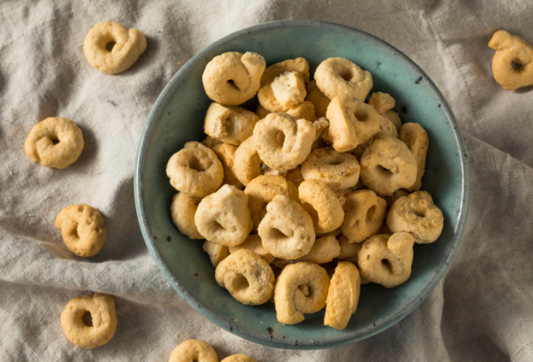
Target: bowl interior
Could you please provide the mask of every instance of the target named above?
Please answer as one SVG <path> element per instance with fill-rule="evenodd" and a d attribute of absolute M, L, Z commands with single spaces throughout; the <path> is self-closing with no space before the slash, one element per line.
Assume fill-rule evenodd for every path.
<path fill-rule="evenodd" d="M 431 80 L 413 63 L 398 51 L 380 40 L 360 31 L 332 24 L 312 21 L 289 21 L 264 24 L 233 34 L 215 43 L 189 61 L 174 77 L 162 93 L 151 111 L 140 145 L 135 180 L 136 205 L 145 240 L 154 258 L 169 281 L 182 297 L 201 313 L 224 328 L 255 342 L 284 348 L 307 349 L 325 348 L 353 342 L 370 336 L 394 324 L 411 312 L 432 290 L 447 268 L 459 243 L 466 216 L 467 182 L 464 148 L 451 112 Z M 177 192 L 170 186 L 165 170 L 168 159 L 188 141 L 203 139 L 203 119 L 210 102 L 203 89 L 201 78 L 205 65 L 215 56 L 226 51 L 254 51 L 264 56 L 268 64 L 301 56 L 309 61 L 312 73 L 321 60 L 335 56 L 348 58 L 372 73 L 374 82 L 373 91 L 385 91 L 396 99 L 395 111 L 399 113 L 403 122 L 418 122 L 428 131 L 430 144 L 423 186 L 432 196 L 444 213 L 445 221 L 443 233 L 438 241 L 429 245 L 415 245 L 412 277 L 404 285 L 388 290 L 377 285 L 363 286 L 357 311 L 344 331 L 323 326 L 324 311 L 306 317 L 305 321 L 292 327 L 277 323 L 273 304 L 269 302 L 259 307 L 246 306 L 234 300 L 226 290 L 218 286 L 214 278 L 214 269 L 202 248 L 202 241 L 191 240 L 180 234 L 171 221 L 169 209 L 172 196 Z"/>

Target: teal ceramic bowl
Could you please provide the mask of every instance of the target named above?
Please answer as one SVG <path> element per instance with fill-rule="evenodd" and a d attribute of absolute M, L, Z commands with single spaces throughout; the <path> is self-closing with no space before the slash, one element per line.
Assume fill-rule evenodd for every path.
<path fill-rule="evenodd" d="M 459 245 L 465 224 L 468 205 L 469 181 L 466 151 L 453 114 L 435 85 L 419 67 L 399 51 L 376 37 L 352 28 L 324 22 L 305 20 L 289 20 L 262 24 L 232 34 L 214 43 L 188 61 L 174 76 L 158 98 L 150 113 L 140 142 L 135 172 L 135 199 L 139 222 L 147 246 L 156 263 L 177 293 L 201 314 L 224 329 L 249 340 L 274 347 L 297 349 L 311 349 L 330 348 L 355 342 L 376 334 L 395 324 L 411 312 L 428 296 L 447 270 Z M 171 199 L 176 192 L 171 186 L 165 172 L 166 164 L 171 155 L 180 150 L 187 141 L 203 139 L 203 119 L 210 102 L 203 89 L 201 78 L 205 66 L 215 56 L 227 51 L 256 52 L 265 57 L 267 64 L 301 56 L 309 61 L 312 73 L 320 62 L 329 57 L 343 57 L 351 60 L 372 73 L 374 82 L 373 91 L 385 91 L 396 99 L 396 110 L 404 122 L 418 122 L 428 131 L 430 142 L 426 172 L 423 181 L 424 189 L 432 194 L 437 205 L 442 209 L 445 219 L 444 230 L 438 241 L 432 244 L 415 246 L 411 278 L 401 286 L 388 290 L 377 285 L 363 286 L 357 311 L 345 330 L 336 330 L 323 325 L 324 312 L 308 315 L 302 323 L 292 326 L 285 326 L 277 323 L 274 305 L 270 302 L 258 307 L 247 306 L 238 302 L 224 289 L 218 286 L 214 277 L 214 269 L 203 250 L 201 241 L 191 240 L 181 234 L 172 223 L 169 210 Z"/>

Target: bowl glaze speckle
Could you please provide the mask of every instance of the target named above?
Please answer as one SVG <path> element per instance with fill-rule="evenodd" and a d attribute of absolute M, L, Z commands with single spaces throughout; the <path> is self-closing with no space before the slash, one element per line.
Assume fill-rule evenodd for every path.
<path fill-rule="evenodd" d="M 287 20 L 263 24 L 242 30 L 221 39 L 194 56 L 177 72 L 162 92 L 151 110 L 139 145 L 134 182 L 135 201 L 139 222 L 147 247 L 159 267 L 177 293 L 201 314 L 221 327 L 235 334 L 258 343 L 280 348 L 303 349 L 330 348 L 355 342 L 379 333 L 404 318 L 426 298 L 446 272 L 459 245 L 464 228 L 468 209 L 469 179 L 466 151 L 453 114 L 435 85 L 419 67 L 399 51 L 376 37 L 355 29 L 325 22 L 306 20 Z M 308 315 L 302 323 L 292 326 L 284 326 L 277 322 L 273 303 L 268 302 L 260 307 L 247 306 L 235 301 L 226 290 L 218 286 L 214 277 L 214 269 L 202 248 L 202 241 L 191 240 L 181 234 L 172 223 L 169 210 L 171 199 L 176 192 L 171 186 L 165 172 L 166 164 L 171 155 L 180 150 L 187 141 L 203 139 L 203 122 L 206 110 L 211 102 L 205 94 L 201 78 L 205 66 L 213 57 L 227 51 L 254 51 L 265 57 L 267 64 L 301 56 L 309 61 L 312 74 L 320 62 L 329 57 L 345 57 L 372 73 L 374 82 L 373 90 L 390 93 L 396 100 L 396 110 L 404 122 L 418 122 L 428 131 L 430 142 L 426 171 L 423 181 L 423 189 L 428 190 L 444 213 L 445 221 L 443 233 L 437 242 L 427 245 L 415 245 L 412 277 L 401 286 L 389 290 L 377 285 L 363 286 L 357 311 L 345 330 L 337 330 L 323 325 L 324 312 Z"/>

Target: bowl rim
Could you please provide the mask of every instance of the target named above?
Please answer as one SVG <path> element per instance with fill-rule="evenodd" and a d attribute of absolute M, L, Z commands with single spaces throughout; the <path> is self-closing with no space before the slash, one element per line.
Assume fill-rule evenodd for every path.
<path fill-rule="evenodd" d="M 237 31 L 219 39 L 196 54 L 185 63 L 173 76 L 158 97 L 150 111 L 139 142 L 134 173 L 134 192 L 135 206 L 139 223 L 144 240 L 152 257 L 161 271 L 178 295 L 203 316 L 225 330 L 246 339 L 260 344 L 278 348 L 303 350 L 333 348 L 353 343 L 368 338 L 385 330 L 399 322 L 417 308 L 430 294 L 448 270 L 460 244 L 464 232 L 468 214 L 470 193 L 470 176 L 467 151 L 455 117 L 452 111 L 440 91 L 431 79 L 417 64 L 395 47 L 373 35 L 355 28 L 344 25 L 323 21 L 302 19 L 290 19 L 273 21 L 259 24 Z M 462 188 L 461 201 L 458 217 L 458 223 L 454 232 L 450 252 L 438 267 L 438 271 L 424 286 L 419 293 L 394 314 L 375 323 L 373 329 L 357 333 L 353 333 L 324 342 L 308 341 L 299 340 L 298 345 L 267 339 L 242 330 L 238 325 L 234 326 L 225 318 L 213 312 L 199 300 L 192 295 L 167 269 L 152 237 L 152 233 L 147 221 L 142 194 L 143 186 L 142 178 L 144 162 L 148 138 L 162 110 L 162 106 L 172 94 L 174 89 L 182 78 L 189 73 L 194 64 L 210 51 L 227 42 L 243 36 L 278 28 L 300 26 L 325 28 L 343 32 L 354 33 L 369 39 L 379 46 L 395 53 L 411 68 L 420 74 L 428 83 L 434 94 L 441 104 L 452 130 L 458 148 L 462 174 Z"/>

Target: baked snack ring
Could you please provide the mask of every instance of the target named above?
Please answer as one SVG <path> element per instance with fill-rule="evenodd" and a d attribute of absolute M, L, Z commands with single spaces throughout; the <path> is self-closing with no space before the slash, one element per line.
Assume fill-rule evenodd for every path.
<path fill-rule="evenodd" d="M 387 202 L 387 204 L 389 208 L 393 205 L 395 201 L 401 197 L 409 195 L 409 193 L 403 189 L 398 189 L 400 190 L 396 190 L 391 196 L 388 196 L 384 198 Z"/>
<path fill-rule="evenodd" d="M 340 227 L 343 222 L 344 216 L 344 211 L 337 197 L 330 187 L 325 182 L 314 180 L 306 180 L 300 184 L 298 189 L 299 195 L 302 205 L 307 211 L 313 219 L 316 233 L 328 233 Z"/>
<path fill-rule="evenodd" d="M 379 132 L 382 132 L 394 137 L 398 137 L 398 131 L 401 126 L 401 122 L 397 113 L 391 110 L 395 107 L 395 100 L 389 94 L 381 92 L 374 92 L 370 98 L 368 104 L 372 106 L 382 117 L 380 119 L 380 127 Z"/>
<path fill-rule="evenodd" d="M 351 152 L 358 160 L 359 162 L 366 149 L 369 147 L 373 140 L 373 138 L 366 143 L 360 144 L 352 151 Z"/>
<path fill-rule="evenodd" d="M 387 225 L 392 232 L 410 232 L 415 238 L 415 242 L 421 244 L 431 243 L 438 239 L 442 232 L 444 220 L 443 213 L 438 207 L 434 205 L 431 195 L 424 191 L 419 191 L 405 196 L 401 197 L 394 202 L 387 216 Z"/>
<path fill-rule="evenodd" d="M 218 362 L 218 357 L 216 352 L 212 346 L 205 342 L 201 340 L 193 339 L 189 339 L 179 344 L 172 352 L 169 358 L 168 362 Z"/>
<path fill-rule="evenodd" d="M 102 248 L 106 239 L 106 228 L 102 217 L 99 211 L 91 206 L 84 204 L 79 204 L 75 205 L 70 205 L 61 210 L 56 217 L 55 223 L 55 227 L 61 231 L 63 240 L 69 250 L 78 256 L 83 257 L 90 257 L 96 255 Z"/>
<path fill-rule="evenodd" d="M 198 206 L 201 200 L 201 198 L 190 196 L 184 193 L 179 193 L 173 196 L 170 209 L 172 221 L 181 233 L 192 239 L 197 239 L 201 240 L 205 238 L 198 232 L 194 219 Z"/>
<path fill-rule="evenodd" d="M 316 121 L 315 106 L 310 102 L 305 101 L 298 104 L 284 112 L 296 119 L 300 119 L 302 118 L 310 122 Z M 267 111 L 259 102 L 255 111 L 261 120 L 262 119 L 269 115 L 271 112 Z"/>
<path fill-rule="evenodd" d="M 261 166 L 261 160 L 257 152 L 253 138 L 252 136 L 239 145 L 235 153 L 233 171 L 238 180 L 244 185 L 248 185 L 251 181 L 262 173 Z"/>
<path fill-rule="evenodd" d="M 339 262 L 330 281 L 330 285 L 328 291 L 326 303 L 326 308 L 324 320 L 324 325 L 332 327 L 336 329 L 345 329 L 351 317 L 356 311 L 359 299 L 361 282 L 359 272 L 356 266 L 349 262 Z"/>
<path fill-rule="evenodd" d="M 315 133 L 315 140 L 317 137 L 316 133 L 318 133 L 317 127 L 315 122 L 317 119 L 313 103 L 307 101 L 303 101 L 295 106 L 291 107 L 286 113 L 290 115 L 296 119 L 304 119 L 310 122 L 314 122 L 316 132 Z"/>
<path fill-rule="evenodd" d="M 358 145 L 369 141 L 379 130 L 381 123 L 381 117 L 373 107 L 356 99 L 356 98 L 346 94 L 341 94 L 332 99 L 327 109 L 326 116 L 329 121 L 329 126 L 328 131 L 332 146 L 337 152 L 345 152 L 355 149 Z"/>
<path fill-rule="evenodd" d="M 198 206 L 194 219 L 199 233 L 207 240 L 211 241 L 224 246 L 233 246 L 242 243 L 248 236 L 252 229 L 253 225 L 248 206 L 248 198 L 244 192 L 230 185 L 224 185 L 216 192 L 202 199 Z"/>
<path fill-rule="evenodd" d="M 402 124 L 401 120 L 399 116 L 396 112 L 392 110 L 389 110 L 384 113 L 383 114 L 382 116 L 388 119 L 396 128 L 399 131 Z"/>
<path fill-rule="evenodd" d="M 357 265 L 357 257 L 360 250 L 362 246 L 362 243 L 350 243 L 345 236 L 341 236 L 338 240 L 340 247 L 340 252 L 338 256 L 338 259 L 352 262 L 353 264 Z"/>
<path fill-rule="evenodd" d="M 317 234 L 317 237 L 332 236 L 338 237 L 342 235 L 342 232 L 340 227 L 328 233 L 323 233 Z"/>
<path fill-rule="evenodd" d="M 266 68 L 262 76 L 262 85 L 266 84 L 271 81 L 279 75 L 289 71 L 290 72 L 294 71 L 298 73 L 306 83 L 310 81 L 309 65 L 306 59 L 301 57 L 298 57 L 294 59 L 288 59 L 271 65 Z"/>
<path fill-rule="evenodd" d="M 301 171 L 301 169 L 302 168 L 298 167 L 296 168 L 288 171 L 286 175 L 286 180 L 292 182 L 297 188 L 304 180 Z"/>
<path fill-rule="evenodd" d="M 505 89 L 514 91 L 519 88 L 533 86 L 533 47 L 524 40 L 503 30 L 498 30 L 492 37 L 488 45 L 492 49 L 496 50 L 492 62 L 492 69 L 495 80 Z M 518 64 L 518 69 L 513 68 L 513 63 Z"/>
<path fill-rule="evenodd" d="M 205 241 L 202 248 L 208 255 L 210 259 L 212 265 L 216 268 L 220 262 L 226 258 L 229 254 L 228 247 L 209 241 Z"/>
<path fill-rule="evenodd" d="M 296 324 L 304 320 L 304 314 L 314 313 L 324 308 L 330 281 L 326 270 L 317 264 L 308 262 L 300 262 L 288 265 L 283 269 L 276 282 L 274 293 L 274 299 L 277 319 L 280 323 L 288 325 Z"/>
<path fill-rule="evenodd" d="M 269 175 L 260 175 L 251 181 L 246 187 L 244 191 L 248 198 L 248 204 L 253 222 L 256 229 L 266 213 L 266 205 L 278 195 L 284 195 L 298 202 L 300 201 L 298 195 L 298 190 L 294 184 L 281 176 Z"/>
<path fill-rule="evenodd" d="M 399 133 L 397 128 L 395 124 L 388 119 L 388 118 L 384 116 L 380 116 L 380 126 L 378 132 L 379 133 L 380 132 L 392 137 L 397 138 Z"/>
<path fill-rule="evenodd" d="M 248 52 L 244 54 L 237 52 L 227 52 L 213 58 L 207 65 L 202 75 L 202 80 L 205 92 L 209 98 L 218 103 L 228 106 L 234 106 L 239 105 L 254 97 L 260 87 L 261 78 L 266 66 L 264 58 L 260 55 L 256 53 Z"/>
<path fill-rule="evenodd" d="M 213 150 L 215 149 L 215 147 L 219 146 L 223 144 L 224 143 L 220 141 L 213 138 L 209 136 L 207 136 L 200 142 L 204 145 L 209 148 Z"/>
<path fill-rule="evenodd" d="M 409 188 L 415 183 L 417 175 L 417 164 L 413 155 L 407 146 L 403 142 L 398 139 L 379 133 L 371 144 L 365 151 L 360 161 L 361 169 L 361 180 L 367 187 L 382 196 L 390 196 L 397 190 L 401 188 Z"/>
<path fill-rule="evenodd" d="M 342 207 L 344 207 L 345 204 L 347 199 L 353 192 L 355 186 L 349 189 L 345 189 L 335 190 L 335 193 Z"/>
<path fill-rule="evenodd" d="M 284 171 L 273 169 L 269 167 L 265 164 L 262 164 L 263 175 L 276 176 L 280 176 L 285 177 L 287 173 L 287 171 Z"/>
<path fill-rule="evenodd" d="M 312 219 L 304 208 L 295 201 L 284 195 L 277 195 L 267 206 L 267 213 L 260 223 L 258 229 L 258 233 L 262 240 L 264 248 L 271 254 L 276 257 L 291 260 L 297 259 L 309 253 L 315 241 L 316 236 Z"/>
<path fill-rule="evenodd" d="M 370 72 L 364 71 L 356 64 L 346 59 L 337 57 L 333 57 L 325 60 L 316 68 L 315 75 L 316 85 L 324 95 L 331 99 L 339 95 L 347 95 L 356 98 L 361 101 L 365 100 L 373 85 L 372 76 Z"/>
<path fill-rule="evenodd" d="M 270 263 L 273 268 L 275 268 L 274 271 L 276 276 L 278 276 L 281 270 L 282 269 L 291 264 L 294 264 L 298 261 L 292 260 L 287 260 L 279 258 L 275 258 L 273 262 L 271 263 Z M 273 298 L 271 300 L 273 303 Z"/>
<path fill-rule="evenodd" d="M 399 139 L 403 141 L 407 146 L 409 148 L 415 159 L 417 164 L 417 175 L 415 183 L 410 187 L 407 190 L 411 192 L 420 190 L 422 183 L 422 178 L 425 172 L 425 167 L 429 143 L 428 133 L 419 124 L 408 122 L 401 126 L 399 134 Z"/>
<path fill-rule="evenodd" d="M 315 112 L 315 107 L 312 102 L 307 101 L 303 101 L 303 102 L 296 105 L 292 107 L 283 113 L 288 114 L 296 119 L 304 119 L 311 122 L 315 121 L 317 118 Z M 256 113 L 259 117 L 261 119 L 265 118 L 270 112 L 263 107 L 259 103 L 256 109 Z"/>
<path fill-rule="evenodd" d="M 236 152 L 238 147 L 227 143 L 215 143 L 211 148 L 215 153 L 219 159 L 223 163 L 224 173 L 223 184 L 228 184 L 236 187 L 241 190 L 245 186 L 240 182 L 235 173 L 235 158 Z"/>
<path fill-rule="evenodd" d="M 237 355 L 232 355 L 225 358 L 220 362 L 257 362 L 255 359 L 251 357 L 244 354 L 235 354 Z"/>
<path fill-rule="evenodd" d="M 84 146 L 84 139 L 81 129 L 72 121 L 68 119 L 60 117 L 50 117 L 40 122 L 33 127 L 28 136 L 25 142 L 24 148 L 26 153 L 33 162 L 37 162 L 46 167 L 62 169 L 76 161 L 81 154 Z"/>
<path fill-rule="evenodd" d="M 344 261 L 349 262 L 357 266 L 358 264 L 358 254 L 362 247 L 363 243 L 349 243 L 347 239 L 343 235 L 339 239 L 339 243 L 341 247 L 341 252 L 338 258 L 340 261 Z M 365 277 L 360 276 L 360 281 L 361 285 L 365 285 L 371 283 L 371 282 L 364 278 Z"/>
<path fill-rule="evenodd" d="M 360 170 L 360 166 L 355 156 L 347 153 L 340 153 L 329 147 L 324 147 L 311 152 L 306 161 L 302 164 L 301 173 L 305 180 L 314 180 L 321 181 L 328 185 L 331 189 L 335 191 L 352 187 L 356 185 L 359 179 Z"/>
<path fill-rule="evenodd" d="M 263 107 L 259 102 L 256 107 L 256 111 L 255 112 L 260 119 L 262 119 L 266 117 L 270 112 Z"/>
<path fill-rule="evenodd" d="M 254 113 L 245 109 L 240 107 L 226 106 L 221 105 L 215 102 L 210 105 L 206 113 L 204 121 L 204 132 L 211 137 L 225 143 L 238 146 L 252 135 L 255 125 L 260 118 Z"/>
<path fill-rule="evenodd" d="M 282 171 L 286 171 L 294 168 L 303 163 L 311 151 L 311 147 L 315 139 L 315 129 L 312 123 L 304 119 L 295 120 L 294 118 L 286 114 L 280 113 L 272 113 L 257 123 L 254 129 L 253 134 L 256 149 L 259 156 L 262 161 L 271 168 Z"/>
<path fill-rule="evenodd" d="M 374 92 L 369 99 L 368 104 L 370 105 L 382 116 L 380 120 L 380 127 L 379 132 L 383 132 L 389 135 L 394 137 L 398 137 L 398 132 L 402 124 L 400 119 L 397 113 L 391 110 L 395 107 L 395 101 L 393 97 L 386 93 L 380 92 Z"/>
<path fill-rule="evenodd" d="M 401 122 L 398 127 L 391 121 L 383 115 L 379 115 L 379 128 L 377 133 L 382 133 L 389 136 L 394 138 L 398 138 L 399 127 L 401 127 Z M 358 145 L 358 146 L 350 152 L 355 155 L 359 161 L 364 152 L 370 145 L 373 142 L 374 138 L 373 136 L 369 141 Z"/>
<path fill-rule="evenodd" d="M 387 204 L 385 200 L 379 197 L 372 190 L 358 190 L 348 196 L 344 205 L 345 217 L 342 226 L 342 232 L 349 242 L 356 243 L 360 243 L 372 235 L 377 234 L 387 214 Z"/>
<path fill-rule="evenodd" d="M 236 246 L 229 247 L 229 252 L 234 253 L 239 250 L 244 249 L 251 250 L 256 254 L 262 257 L 266 262 L 270 264 L 274 261 L 275 257 L 268 252 L 262 245 L 262 241 L 259 235 L 253 234 L 254 235 L 249 235 L 247 239 L 242 243 Z"/>
<path fill-rule="evenodd" d="M 322 237 L 316 238 L 315 242 L 309 253 L 298 259 L 298 261 L 304 261 L 311 262 L 319 264 L 323 264 L 328 263 L 339 256 L 341 249 L 339 243 L 334 235 L 327 235 Z"/>
<path fill-rule="evenodd" d="M 374 235 L 365 241 L 358 255 L 358 264 L 359 270 L 362 276 L 371 282 L 377 283 L 387 288 L 392 288 L 401 284 L 408 280 L 410 276 L 413 257 L 413 251 L 414 239 L 411 234 L 402 232 L 391 235 L 383 234 Z"/>
<path fill-rule="evenodd" d="M 91 28 L 85 38 L 83 49 L 86 58 L 92 67 L 106 74 L 115 74 L 123 72 L 131 67 L 145 50 L 147 46 L 147 41 L 143 34 L 137 29 L 127 29 L 118 23 L 112 22 L 103 22 L 97 24 Z M 112 45 L 111 51 L 107 49 L 109 45 Z"/>
<path fill-rule="evenodd" d="M 115 305 L 113 297 L 105 294 L 95 293 L 94 296 L 84 296 L 70 300 L 65 307 L 61 314 L 61 326 L 67 339 L 72 343 L 84 349 L 93 349 L 106 344 L 110 341 L 114 334 L 118 323 L 116 314 Z M 90 314 L 91 321 L 90 325 L 85 324 L 83 317 L 86 313 Z"/>
<path fill-rule="evenodd" d="M 270 108 L 271 112 L 285 111 L 303 102 L 306 96 L 306 88 L 305 83 L 301 76 L 296 72 L 288 71 L 276 77 L 270 85 L 275 101 L 273 100 L 280 107 Z M 270 102 L 265 104 L 269 107 Z"/>
<path fill-rule="evenodd" d="M 173 155 L 167 163 L 166 172 L 172 186 L 179 191 L 191 196 L 202 197 L 209 195 L 218 189 L 223 182 L 224 172 L 222 164 L 213 151 L 206 146 L 198 142 L 187 142 L 183 149 Z"/>
<path fill-rule="evenodd" d="M 251 305 L 258 305 L 263 304 L 269 300 L 273 292 L 275 280 L 274 274 L 269 264 L 261 257 L 250 250 L 242 249 L 231 254 L 226 258 L 220 262 L 216 268 L 215 275 L 216 280 L 219 285 L 226 288 L 234 298 L 244 304 Z"/>
<path fill-rule="evenodd" d="M 305 100 L 312 103 L 314 106 L 316 115 L 318 118 L 326 116 L 327 108 L 330 102 L 330 99 L 324 95 L 316 85 L 316 81 L 312 80 L 306 85 L 307 91 L 307 96 Z"/>
<path fill-rule="evenodd" d="M 294 59 L 289 59 L 272 65 L 266 68 L 261 79 L 261 86 L 257 94 L 259 102 L 263 108 L 270 112 L 283 112 L 303 101 L 306 95 L 305 83 L 309 82 L 309 66 L 307 61 L 303 58 L 299 57 Z"/>
<path fill-rule="evenodd" d="M 329 127 L 329 122 L 324 116 L 320 118 L 313 121 L 313 125 L 315 128 L 315 142 L 313 145 L 314 149 L 319 148 L 321 147 L 314 147 L 314 146 L 319 144 L 323 141 L 319 138 L 321 138 L 321 134 Z M 309 102 L 305 102 L 303 104 L 307 103 Z"/>
<path fill-rule="evenodd" d="M 393 97 L 386 93 L 380 92 L 374 92 L 369 99 L 368 104 L 372 106 L 379 114 L 383 114 L 387 111 L 393 109 L 395 105 L 395 101 Z"/>

